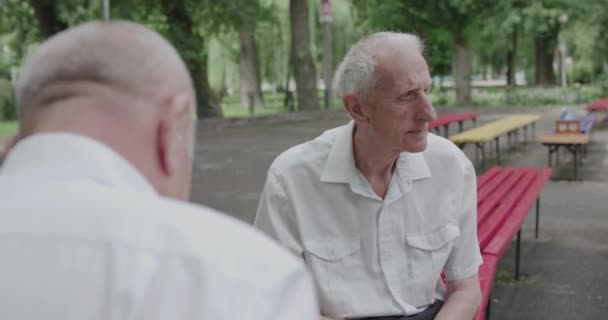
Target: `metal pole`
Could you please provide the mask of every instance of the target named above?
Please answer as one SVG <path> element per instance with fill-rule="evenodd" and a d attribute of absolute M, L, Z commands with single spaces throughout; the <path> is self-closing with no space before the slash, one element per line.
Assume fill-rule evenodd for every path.
<path fill-rule="evenodd" d="M 105 21 L 109 21 L 110 19 L 110 5 L 109 1 L 111 0 L 103 0 L 104 12 L 104 19 Z"/>
<path fill-rule="evenodd" d="M 500 165 L 500 155 L 499 142 L 499 138 L 497 137 L 495 141 L 497 142 L 495 142 L 496 150 L 496 159 L 497 165 Z"/>
<path fill-rule="evenodd" d="M 521 239 L 521 229 L 520 229 L 517 234 L 516 251 L 516 261 L 515 280 L 517 281 L 519 280 L 520 264 L 520 259 L 521 251 L 520 253 Z"/>
<path fill-rule="evenodd" d="M 536 216 L 535 233 L 535 239 L 538 239 L 539 229 L 539 219 L 540 201 L 540 196 L 539 196 L 536 201 Z"/>
<path fill-rule="evenodd" d="M 321 6 L 321 10 L 320 21 L 323 26 L 323 76 L 325 87 L 325 102 L 324 106 L 325 110 L 330 109 L 332 98 L 332 79 L 333 73 L 332 54 L 332 17 L 330 0 L 320 0 Z"/>

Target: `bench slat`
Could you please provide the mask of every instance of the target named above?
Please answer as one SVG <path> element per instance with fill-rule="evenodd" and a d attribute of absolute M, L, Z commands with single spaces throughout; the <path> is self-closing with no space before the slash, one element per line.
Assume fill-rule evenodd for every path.
<path fill-rule="evenodd" d="M 482 203 L 494 190 L 502 184 L 505 179 L 506 179 L 514 172 L 515 168 L 505 168 L 495 175 L 492 180 L 486 183 L 482 188 L 478 188 L 478 205 Z"/>
<path fill-rule="evenodd" d="M 499 258 L 494 255 L 489 255 L 485 254 L 482 255 L 483 259 L 483 263 L 480 267 L 479 272 L 480 288 L 482 293 L 482 297 L 480 306 L 476 315 L 475 320 L 484 320 L 485 315 L 487 310 L 487 304 L 492 302 L 489 300 L 492 289 L 496 271 Z"/>
<path fill-rule="evenodd" d="M 503 168 L 499 166 L 494 166 L 488 170 L 482 175 L 477 178 L 477 190 L 479 190 L 489 181 L 497 174 L 502 170 L 503 170 Z"/>
<path fill-rule="evenodd" d="M 449 139 L 455 144 L 476 143 L 484 143 L 492 140 L 501 135 L 505 134 L 514 130 L 531 124 L 537 121 L 541 117 L 538 115 L 514 115 L 484 125 L 464 132 L 450 137 Z"/>
<path fill-rule="evenodd" d="M 428 129 L 432 129 L 446 125 L 451 123 L 464 121 L 466 120 L 478 118 L 481 114 L 477 112 L 464 112 L 462 113 L 451 113 L 439 115 L 437 119 L 429 124 Z"/>
<path fill-rule="evenodd" d="M 482 204 L 478 206 L 478 229 L 482 228 L 485 221 L 492 211 L 496 208 L 509 192 L 517 183 L 524 174 L 526 170 L 519 168 L 514 170 L 514 172 L 489 196 L 487 198 Z"/>
<path fill-rule="evenodd" d="M 501 257 L 507 249 L 512 240 L 519 230 L 530 210 L 543 190 L 545 184 L 550 178 L 552 172 L 550 168 L 545 168 L 537 171 L 536 176 L 533 182 L 521 199 L 519 200 L 509 216 L 508 220 L 500 228 L 496 233 L 495 237 L 485 246 L 484 253 L 494 254 L 499 257 Z"/>
<path fill-rule="evenodd" d="M 479 242 L 483 252 L 487 252 L 485 248 L 492 239 L 500 238 L 501 234 L 497 234 L 497 231 L 512 218 L 510 216 L 517 203 L 525 194 L 533 183 L 536 176 L 536 169 L 529 169 L 523 171 L 523 176 L 505 197 L 498 207 L 492 212 L 478 230 Z M 507 239 L 507 244 L 510 243 L 511 238 Z"/>

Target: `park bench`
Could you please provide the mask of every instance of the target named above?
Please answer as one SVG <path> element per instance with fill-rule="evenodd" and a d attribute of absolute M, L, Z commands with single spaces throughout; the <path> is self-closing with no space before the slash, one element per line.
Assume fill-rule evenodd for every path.
<path fill-rule="evenodd" d="M 549 133 L 541 134 L 536 137 L 537 141 L 548 148 L 548 166 L 552 167 L 553 154 L 556 154 L 556 164 L 559 165 L 559 149 L 563 148 L 569 151 L 573 156 L 573 179 L 577 181 L 579 168 L 582 166 L 582 160 L 590 140 L 590 135 L 595 119 L 594 115 L 589 114 L 585 116 L 580 117 L 576 120 L 557 120 L 555 124 L 555 129 L 553 133 Z"/>
<path fill-rule="evenodd" d="M 443 127 L 444 131 L 443 137 L 448 137 L 449 133 L 449 125 L 453 123 L 458 123 L 459 127 L 459 132 L 463 132 L 463 125 L 464 121 L 468 120 L 472 120 L 474 125 L 476 124 L 476 120 L 481 114 L 477 112 L 463 112 L 461 113 L 453 113 L 443 114 L 439 115 L 437 119 L 429 124 L 428 130 L 434 129 L 437 134 L 440 134 L 440 128 Z"/>
<path fill-rule="evenodd" d="M 500 152 L 499 141 L 500 136 L 507 134 L 510 144 L 513 134 L 517 139 L 520 128 L 524 130 L 524 139 L 526 138 L 528 126 L 531 126 L 533 131 L 535 130 L 535 123 L 540 119 L 540 115 L 513 115 L 458 134 L 450 137 L 449 139 L 461 148 L 468 144 L 475 144 L 475 148 L 476 161 L 478 161 L 478 151 L 481 150 L 482 160 L 482 165 L 485 164 L 485 147 L 486 143 L 494 141 L 496 149 L 496 158 L 497 164 L 500 164 Z"/>
<path fill-rule="evenodd" d="M 595 100 L 591 103 L 586 108 L 589 113 L 604 112 L 608 117 L 608 98 L 600 98 Z"/>
<path fill-rule="evenodd" d="M 519 168 L 495 166 L 489 170 L 477 179 L 478 205 L 478 237 L 482 256 L 484 261 L 479 270 L 480 285 L 482 293 L 482 303 L 475 318 L 476 320 L 489 319 L 490 312 L 489 307 L 492 287 L 499 260 L 504 254 L 516 235 L 516 250 L 515 279 L 519 281 L 521 234 L 521 227 L 530 209 L 536 204 L 535 238 L 538 238 L 539 226 L 540 195 L 545 184 L 551 176 L 551 168 Z"/>

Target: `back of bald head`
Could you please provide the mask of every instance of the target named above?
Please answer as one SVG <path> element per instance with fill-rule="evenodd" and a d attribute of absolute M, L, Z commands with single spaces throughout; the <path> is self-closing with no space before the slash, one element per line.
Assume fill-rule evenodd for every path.
<path fill-rule="evenodd" d="M 74 97 L 91 96 L 101 96 L 108 100 L 99 104 L 133 110 L 115 110 L 129 112 L 152 111 L 135 108 L 152 109 L 155 104 L 150 102 L 154 100 L 159 102 L 178 92 L 189 92 L 194 100 L 194 92 L 191 79 L 185 64 L 171 44 L 157 33 L 136 23 L 116 21 L 88 23 L 63 31 L 45 41 L 26 59 L 16 85 L 16 100 L 21 126 L 27 126 L 33 114 L 43 109 L 51 109 Z M 144 100 L 149 103 L 135 103 Z M 124 103 L 115 103 L 121 99 Z"/>

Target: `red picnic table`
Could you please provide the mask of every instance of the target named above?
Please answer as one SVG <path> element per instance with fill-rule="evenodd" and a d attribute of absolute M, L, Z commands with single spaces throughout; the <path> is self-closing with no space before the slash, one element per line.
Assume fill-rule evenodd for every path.
<path fill-rule="evenodd" d="M 608 97 L 604 98 L 600 98 L 595 100 L 587 106 L 587 111 L 590 112 L 604 111 L 608 111 Z"/>
<path fill-rule="evenodd" d="M 428 130 L 434 129 L 438 135 L 442 126 L 444 129 L 444 137 L 448 138 L 449 130 L 449 124 L 458 122 L 459 126 L 459 132 L 463 132 L 463 122 L 467 120 L 472 120 L 475 126 L 476 120 L 481 114 L 477 112 L 463 112 L 459 113 L 451 113 L 443 114 L 439 115 L 437 119 L 429 124 Z"/>

